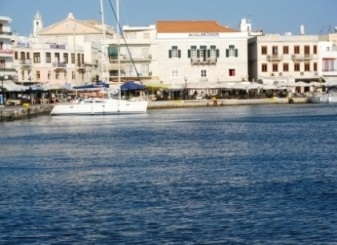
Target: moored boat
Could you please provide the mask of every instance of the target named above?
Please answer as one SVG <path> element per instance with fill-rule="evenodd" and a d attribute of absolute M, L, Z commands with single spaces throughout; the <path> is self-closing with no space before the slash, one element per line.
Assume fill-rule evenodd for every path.
<path fill-rule="evenodd" d="M 51 116 L 64 115 L 106 115 L 129 114 L 134 114 L 147 113 L 148 101 L 136 101 L 128 100 L 108 99 L 92 98 L 90 99 L 84 99 L 74 103 L 62 104 L 58 104 L 54 106 L 51 112 Z"/>

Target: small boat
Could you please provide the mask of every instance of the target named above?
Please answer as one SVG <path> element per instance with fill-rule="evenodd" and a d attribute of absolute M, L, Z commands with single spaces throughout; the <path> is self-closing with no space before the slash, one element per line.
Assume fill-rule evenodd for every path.
<path fill-rule="evenodd" d="M 148 101 L 139 101 L 125 100 L 111 99 L 91 98 L 89 99 L 84 99 L 74 103 L 62 104 L 58 104 L 54 106 L 50 114 L 53 116 L 62 115 L 106 115 L 129 114 L 134 114 L 147 113 Z"/>
<path fill-rule="evenodd" d="M 337 103 L 337 87 L 335 86 L 329 86 L 327 92 L 323 93 L 316 94 L 308 98 L 308 102 L 313 103 Z"/>
<path fill-rule="evenodd" d="M 337 103 L 337 93 L 323 93 L 321 94 L 317 94 L 308 98 L 308 102 L 313 103 Z"/>

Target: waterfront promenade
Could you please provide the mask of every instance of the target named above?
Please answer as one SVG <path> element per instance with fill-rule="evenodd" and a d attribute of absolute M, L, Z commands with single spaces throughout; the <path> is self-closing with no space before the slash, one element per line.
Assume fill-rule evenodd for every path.
<path fill-rule="evenodd" d="M 220 99 L 198 100 L 181 100 L 159 101 L 150 101 L 148 108 L 149 110 L 154 109 L 184 108 L 193 107 L 221 106 L 251 105 L 268 104 L 282 104 L 293 103 L 297 104 L 302 103 L 307 103 L 307 98 L 292 98 L 291 100 L 287 98 L 283 98 L 273 97 L 275 98 L 253 99 Z M 10 106 L 0 107 L 0 122 L 19 120 L 30 118 L 36 116 L 49 114 L 53 108 L 53 104 L 39 104 L 41 105 L 19 106 Z"/>

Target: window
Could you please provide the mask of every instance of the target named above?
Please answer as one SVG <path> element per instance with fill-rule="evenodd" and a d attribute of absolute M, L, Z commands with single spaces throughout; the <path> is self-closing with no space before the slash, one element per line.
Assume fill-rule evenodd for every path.
<path fill-rule="evenodd" d="M 298 71 L 296 72 L 300 71 L 300 64 L 299 63 L 295 63 L 294 66 L 294 71 Z"/>
<path fill-rule="evenodd" d="M 56 71 L 55 74 L 55 79 L 58 80 L 60 79 L 60 76 L 59 71 Z"/>
<path fill-rule="evenodd" d="M 235 69 L 229 69 L 229 76 L 235 76 Z"/>
<path fill-rule="evenodd" d="M 60 61 L 60 53 L 56 53 L 54 54 L 55 60 L 55 62 L 59 63 Z"/>
<path fill-rule="evenodd" d="M 272 71 L 274 72 L 278 72 L 278 64 L 273 64 L 272 67 Z"/>
<path fill-rule="evenodd" d="M 143 64 L 141 68 L 141 70 L 142 74 L 147 75 L 149 75 L 149 64 Z"/>
<path fill-rule="evenodd" d="M 306 55 L 310 55 L 310 46 L 306 45 L 305 47 L 304 45 L 304 54 Z"/>
<path fill-rule="evenodd" d="M 64 80 L 67 80 L 67 71 L 64 71 Z"/>
<path fill-rule="evenodd" d="M 313 63 L 313 70 L 316 71 L 317 71 L 317 63 L 315 63 L 317 62 Z"/>
<path fill-rule="evenodd" d="M 197 58 L 198 57 L 197 46 L 191 46 L 191 48 L 188 52 L 188 57 L 191 58 Z"/>
<path fill-rule="evenodd" d="M 40 78 L 40 71 L 36 71 L 36 72 L 35 76 L 37 80 L 40 80 L 41 76 Z"/>
<path fill-rule="evenodd" d="M 262 55 L 266 55 L 267 53 L 267 47 L 266 46 L 262 46 L 261 49 L 261 53 Z"/>
<path fill-rule="evenodd" d="M 52 53 L 48 52 L 46 54 L 46 63 L 51 63 L 51 54 Z"/>
<path fill-rule="evenodd" d="M 205 70 L 201 70 L 201 77 L 207 77 L 207 71 Z"/>
<path fill-rule="evenodd" d="M 336 70 L 335 67 L 335 58 L 323 58 L 322 61 L 322 71 L 329 72 L 331 72 Z"/>
<path fill-rule="evenodd" d="M 34 63 L 40 63 L 40 53 L 33 53 L 33 57 Z"/>
<path fill-rule="evenodd" d="M 305 63 L 304 66 L 304 71 L 310 71 L 310 63 Z"/>
<path fill-rule="evenodd" d="M 169 51 L 169 58 L 181 58 L 181 50 L 179 50 L 177 46 L 172 46 L 170 50 Z"/>
<path fill-rule="evenodd" d="M 214 59 L 219 56 L 219 53 L 217 49 L 216 50 L 216 46 L 212 45 L 211 47 L 210 45 L 209 56 L 210 58 Z"/>
<path fill-rule="evenodd" d="M 75 73 L 76 72 L 72 71 L 72 80 L 76 79 L 75 78 Z"/>
<path fill-rule="evenodd" d="M 283 66 L 283 70 L 284 72 L 288 72 L 289 70 L 289 64 L 288 63 L 284 63 Z"/>
<path fill-rule="evenodd" d="M 125 67 L 125 71 L 126 75 L 133 75 L 134 71 L 134 68 L 132 64 L 127 64 Z"/>
<path fill-rule="evenodd" d="M 317 54 L 317 45 L 314 45 L 313 48 L 313 53 L 316 54 Z"/>
<path fill-rule="evenodd" d="M 235 48 L 235 45 L 229 45 L 229 47 L 230 48 L 226 49 L 226 57 L 238 57 L 238 49 Z"/>
<path fill-rule="evenodd" d="M 171 75 L 174 79 L 175 78 L 179 77 L 179 70 L 173 70 L 171 71 Z"/>
<path fill-rule="evenodd" d="M 300 46 L 294 46 L 294 54 L 300 54 Z"/>
<path fill-rule="evenodd" d="M 78 67 L 81 67 L 81 54 L 77 54 L 77 63 Z"/>
<path fill-rule="evenodd" d="M 272 55 L 278 55 L 278 47 L 277 46 L 273 46 L 272 49 Z"/>
<path fill-rule="evenodd" d="M 267 64 L 262 64 L 261 70 L 263 71 L 261 72 L 267 72 Z"/>
<path fill-rule="evenodd" d="M 20 52 L 20 60 L 25 60 L 25 52 Z"/>
<path fill-rule="evenodd" d="M 68 62 L 68 53 L 64 53 L 63 56 L 63 60 L 66 65 Z"/>
<path fill-rule="evenodd" d="M 22 69 L 21 74 L 21 79 L 24 80 L 25 80 L 24 71 Z"/>
<path fill-rule="evenodd" d="M 289 54 L 289 46 L 283 46 L 283 54 Z"/>
<path fill-rule="evenodd" d="M 149 48 L 141 48 L 141 55 L 143 59 L 149 59 L 150 55 L 149 54 Z"/>
<path fill-rule="evenodd" d="M 74 64 L 75 64 L 75 54 L 73 53 L 71 53 L 71 63 Z"/>
<path fill-rule="evenodd" d="M 205 61 L 207 57 L 207 46 L 200 46 L 200 56 L 201 60 Z"/>
<path fill-rule="evenodd" d="M 191 46 L 191 47 L 188 51 L 188 58 L 191 58 L 192 60 L 197 58 L 201 58 L 200 60 L 204 61 L 211 60 L 216 60 L 217 57 L 219 57 L 219 49 L 217 49 L 215 45 L 211 45 L 209 49 L 208 49 L 206 45 L 201 45 L 199 49 L 198 50 L 197 46 Z"/>
<path fill-rule="evenodd" d="M 18 60 L 18 52 L 15 52 L 15 56 L 14 59 L 17 60 Z"/>
<path fill-rule="evenodd" d="M 48 81 L 51 77 L 51 72 L 49 70 L 47 75 Z"/>

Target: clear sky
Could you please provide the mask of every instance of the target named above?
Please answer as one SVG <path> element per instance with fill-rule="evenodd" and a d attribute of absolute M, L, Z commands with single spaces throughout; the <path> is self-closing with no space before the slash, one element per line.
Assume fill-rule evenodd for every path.
<path fill-rule="evenodd" d="M 291 32 L 294 34 L 299 34 L 301 25 L 304 25 L 306 34 L 319 34 L 333 31 L 335 26 L 337 26 L 337 0 L 120 0 L 120 21 L 122 25 L 139 26 L 154 24 L 159 20 L 215 20 L 224 25 L 237 29 L 240 19 L 244 18 L 251 19 L 253 30 L 262 30 L 266 33 L 280 33 Z M 34 16 L 38 10 L 42 17 L 44 27 L 48 26 L 66 18 L 69 12 L 72 12 L 76 19 L 84 20 L 91 19 L 95 19 L 100 21 L 100 0 L 0 0 L 0 16 L 6 16 L 12 19 L 11 27 L 13 32 L 27 36 L 32 32 Z M 115 0 L 104 0 L 105 23 L 115 26 L 113 13 L 109 4 L 115 5 Z"/>

